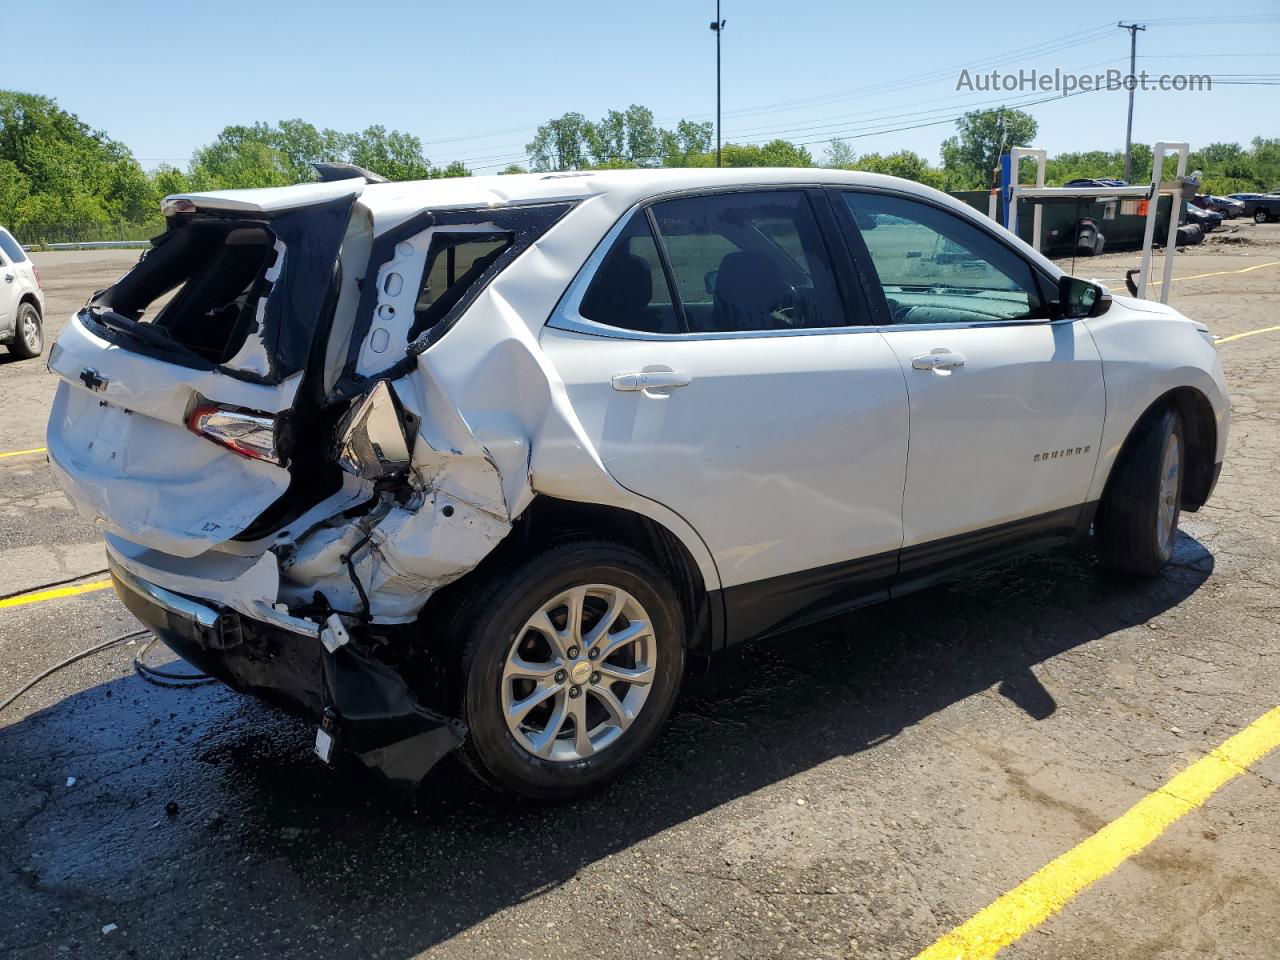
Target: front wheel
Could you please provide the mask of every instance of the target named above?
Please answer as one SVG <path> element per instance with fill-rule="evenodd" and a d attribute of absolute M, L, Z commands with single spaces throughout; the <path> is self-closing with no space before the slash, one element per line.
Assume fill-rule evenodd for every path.
<path fill-rule="evenodd" d="M 683 618 L 672 587 L 644 556 L 622 545 L 600 541 L 579 541 L 555 545 L 478 584 L 460 607 L 455 622 L 462 645 L 462 717 L 471 732 L 461 751 L 464 763 L 484 782 L 535 799 L 564 799 L 583 794 L 615 777 L 644 751 L 661 730 L 673 709 L 684 665 Z"/>
<path fill-rule="evenodd" d="M 17 315 L 14 338 L 9 347 L 11 353 L 21 359 L 31 359 L 39 356 L 43 348 L 43 336 L 41 319 L 37 310 L 29 303 L 23 303 L 20 307 Z"/>
<path fill-rule="evenodd" d="M 1113 469 L 1095 520 L 1095 531 L 1100 559 L 1109 568 L 1119 572 L 1150 576 L 1158 574 L 1171 559 L 1180 513 L 1185 459 L 1186 455 L 1181 420 L 1176 410 L 1168 408 L 1148 417 L 1134 441 L 1123 450 Z"/>
<path fill-rule="evenodd" d="M 1268 211 L 1260 209 L 1254 212 L 1253 219 L 1256 224 L 1264 224 L 1270 219 L 1270 215 Z"/>

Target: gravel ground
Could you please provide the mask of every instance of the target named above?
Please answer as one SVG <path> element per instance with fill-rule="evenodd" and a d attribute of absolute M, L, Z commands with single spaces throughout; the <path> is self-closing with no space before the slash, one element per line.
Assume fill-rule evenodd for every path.
<path fill-rule="evenodd" d="M 1280 681 L 1280 392 L 1270 362 L 1280 363 L 1280 334 L 1271 332 L 1220 347 L 1235 403 L 1230 449 L 1216 497 L 1198 514 L 1185 516 L 1174 564 L 1160 580 L 1135 582 L 1104 577 L 1086 555 L 1068 551 L 1005 565 L 808 631 L 740 649 L 688 683 L 670 730 L 635 769 L 599 796 L 567 806 L 513 804 L 484 793 L 446 761 L 414 806 L 365 776 L 331 771 L 310 758 L 311 729 L 215 685 L 174 691 L 145 685 L 129 668 L 135 648 L 115 649 L 59 673 L 0 715 L 0 953 L 15 958 L 66 956 L 203 957 L 910 957 L 1276 704 Z M 1274 958 L 1280 932 L 1280 820 L 1275 815 L 1280 756 L 1269 757 L 1001 956 L 1024 958 Z M 0 594 L 102 567 L 97 535 L 68 509 L 39 455 L 0 460 Z M 109 590 L 0 611 L 0 694 L 67 655 L 134 626 Z M 1175 282 L 1171 303 L 1224 336 L 1279 323 L 1280 266 Z M 0 452 L 40 446 L 53 380 L 41 363 L 0 360 Z M 74 307 L 125 269 L 137 252 L 36 255 L 50 300 L 51 336 Z M 1177 257 L 1174 275 L 1191 278 L 1280 260 L 1280 225 L 1249 225 Z M 1078 273 L 1121 282 L 1133 253 L 1081 261 Z"/>

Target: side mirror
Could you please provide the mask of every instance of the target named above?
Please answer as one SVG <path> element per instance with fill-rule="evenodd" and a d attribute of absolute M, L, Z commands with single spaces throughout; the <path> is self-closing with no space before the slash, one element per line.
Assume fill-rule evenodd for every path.
<path fill-rule="evenodd" d="M 1065 319 L 1073 319 L 1102 316 L 1110 307 L 1112 302 L 1111 293 L 1106 286 L 1070 276 L 1063 276 L 1058 283 L 1058 309 L 1059 317 Z"/>

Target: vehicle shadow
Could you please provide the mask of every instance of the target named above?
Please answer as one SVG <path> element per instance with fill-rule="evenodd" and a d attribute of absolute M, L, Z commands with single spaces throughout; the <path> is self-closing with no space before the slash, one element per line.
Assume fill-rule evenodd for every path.
<path fill-rule="evenodd" d="M 1057 708 L 1033 674 L 1035 665 L 1161 614 L 1193 593 L 1211 573 L 1214 559 L 1200 543 L 1182 534 L 1171 570 L 1154 582 L 1110 577 L 1068 553 L 1020 560 L 816 628 L 734 650 L 687 684 L 670 729 L 636 768 L 598 795 L 569 805 L 541 806 L 501 798 L 478 788 L 453 761 L 438 767 L 413 808 L 363 772 L 325 769 L 310 756 L 310 729 L 219 687 L 163 691 L 130 677 L 89 689 L 0 731 L 0 848 L 17 878 L 6 893 L 22 923 L 0 937 L 0 950 L 49 938 L 97 935 L 95 923 L 118 922 L 138 956 L 163 955 L 176 943 L 194 957 L 252 950 L 255 955 L 412 956 L 507 908 L 570 881 L 579 870 L 734 799 L 838 757 L 874 749 L 910 726 L 976 693 L 994 688 L 1035 721 Z M 80 778 L 74 791 L 62 788 L 68 775 Z"/>

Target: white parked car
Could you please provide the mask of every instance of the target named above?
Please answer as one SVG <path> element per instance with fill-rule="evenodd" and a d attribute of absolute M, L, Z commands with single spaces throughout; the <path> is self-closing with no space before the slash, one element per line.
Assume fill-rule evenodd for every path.
<path fill-rule="evenodd" d="M 4 228 L 0 226 L 0 344 L 7 346 L 9 353 L 21 359 L 29 359 L 39 356 L 43 349 L 43 320 L 45 305 L 44 296 L 36 267 L 12 235 Z"/>
<path fill-rule="evenodd" d="M 74 505 L 102 528 L 117 589 L 127 606 L 177 652 L 232 685 L 318 717 L 317 752 L 351 754 L 394 780 L 415 784 L 455 746 L 486 781 L 532 797 L 567 797 L 610 779 L 652 741 L 672 711 L 685 661 L 930 585 L 960 570 L 1089 535 L 1110 568 L 1149 576 L 1169 562 L 1180 510 L 1202 506 L 1215 484 L 1225 449 L 1230 401 L 1209 331 L 1161 304 L 1129 299 L 1068 275 L 998 226 L 937 191 L 895 178 L 827 170 L 639 170 L 370 184 L 362 176 L 283 188 L 186 195 L 166 200 L 167 231 L 135 268 L 71 319 L 49 357 L 60 382 L 47 435 L 51 464 Z"/>

